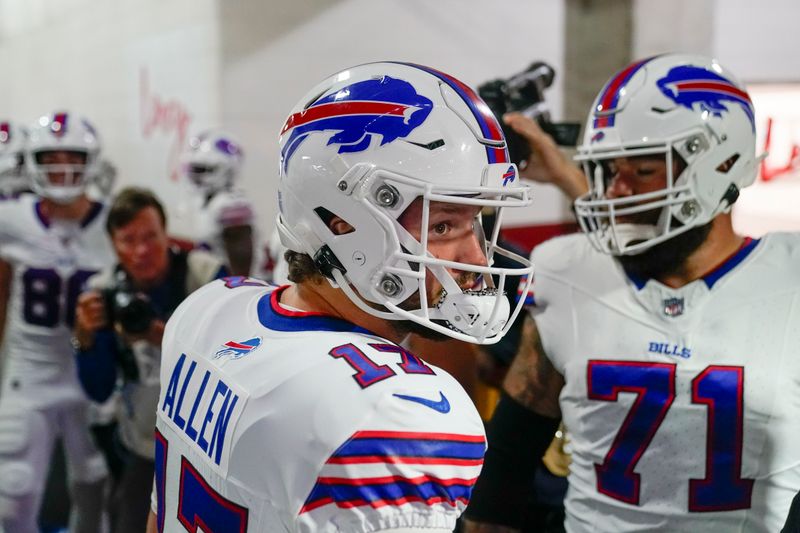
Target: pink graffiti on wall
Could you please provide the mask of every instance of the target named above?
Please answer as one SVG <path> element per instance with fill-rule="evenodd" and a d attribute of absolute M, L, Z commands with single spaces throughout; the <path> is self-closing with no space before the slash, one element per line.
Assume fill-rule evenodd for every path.
<path fill-rule="evenodd" d="M 775 178 L 792 173 L 795 169 L 800 168 L 800 146 L 794 141 L 792 141 L 788 159 L 785 164 L 775 166 L 769 165 L 766 158 L 761 161 L 760 166 L 760 176 L 763 181 L 769 181 Z M 772 144 L 773 124 L 773 117 L 768 117 L 767 119 L 763 151 L 769 155 Z"/>
<path fill-rule="evenodd" d="M 167 162 L 167 171 L 171 180 L 176 181 L 179 176 L 180 155 L 187 142 L 187 137 L 192 116 L 187 107 L 177 99 L 167 99 L 157 94 L 151 89 L 148 69 L 143 67 L 140 71 L 139 79 L 140 95 L 140 118 L 143 138 L 148 139 L 157 134 L 172 139 Z"/>

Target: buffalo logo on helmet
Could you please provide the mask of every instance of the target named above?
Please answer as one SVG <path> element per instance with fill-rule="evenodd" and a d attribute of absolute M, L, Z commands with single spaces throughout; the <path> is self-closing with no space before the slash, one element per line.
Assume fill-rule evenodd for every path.
<path fill-rule="evenodd" d="M 729 102 L 740 105 L 755 131 L 754 111 L 752 103 L 747 93 L 738 87 L 729 80 L 718 74 L 702 67 L 682 65 L 672 68 L 665 77 L 658 80 L 657 84 L 662 93 L 677 104 L 692 110 L 698 105 L 700 109 L 718 117 L 729 110 L 724 102 Z"/>
<path fill-rule="evenodd" d="M 408 82 L 383 75 L 380 79 L 372 79 L 352 84 L 318 100 L 307 108 L 290 116 L 281 131 L 282 135 L 291 130 L 290 135 L 282 150 L 282 165 L 285 170 L 293 153 L 310 133 L 330 131 L 334 133 L 328 141 L 327 145 L 339 145 L 338 154 L 365 151 L 370 145 L 374 135 L 381 135 L 381 146 L 408 135 L 425 121 L 434 106 L 431 100 L 417 93 L 414 87 Z"/>
<path fill-rule="evenodd" d="M 514 166 L 509 166 L 508 170 L 502 175 L 503 182 L 502 184 L 504 187 L 515 180 L 516 172 Z"/>
<path fill-rule="evenodd" d="M 215 148 L 221 152 L 228 155 L 235 156 L 239 156 L 241 152 L 240 148 L 233 142 L 228 139 L 224 138 L 220 138 L 214 144 Z"/>

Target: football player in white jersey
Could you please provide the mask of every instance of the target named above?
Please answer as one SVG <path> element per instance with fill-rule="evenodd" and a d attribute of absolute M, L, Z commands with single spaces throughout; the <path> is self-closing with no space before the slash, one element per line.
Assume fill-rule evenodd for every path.
<path fill-rule="evenodd" d="M 227 265 L 232 273 L 238 275 L 250 275 L 254 261 L 255 225 L 253 207 L 242 191 L 235 187 L 245 153 L 240 144 L 231 134 L 218 130 L 208 130 L 190 139 L 188 148 L 183 157 L 184 173 L 199 193 L 195 241 L 198 246 L 211 252 Z"/>
<path fill-rule="evenodd" d="M 278 288 L 248 278 L 234 277 L 211 284 L 189 296 L 168 322 L 164 340 L 156 439 L 156 474 L 150 531 L 176 532 L 202 524 L 205 531 L 276 532 L 450 532 L 469 499 L 486 448 L 482 423 L 472 401 L 452 377 L 399 345 L 410 331 L 480 343 L 498 342 L 521 306 L 512 311 L 504 293 L 505 277 L 532 271 L 527 259 L 515 256 L 525 267 L 510 269 L 490 267 L 492 255 L 510 253 L 496 247 L 497 231 L 484 239 L 479 214 L 482 206 L 507 207 L 529 205 L 528 187 L 520 184 L 498 124 L 478 95 L 456 79 L 427 67 L 400 63 L 372 63 L 341 71 L 313 88 L 294 108 L 282 129 L 279 232 L 290 253 L 290 285 Z M 490 274 L 501 279 L 494 287 Z"/>
<path fill-rule="evenodd" d="M 104 228 L 104 206 L 89 199 L 84 192 L 84 176 L 90 174 L 100 152 L 100 141 L 93 127 L 84 119 L 69 113 L 57 113 L 42 117 L 30 130 L 25 155 L 27 170 L 35 195 L 27 195 L 0 203 L 0 316 L 4 364 L 0 397 L 0 525 L 10 532 L 31 533 L 38 531 L 36 522 L 55 438 L 62 439 L 67 460 L 72 502 L 71 531 L 93 532 L 99 529 L 103 482 L 107 474 L 104 459 L 91 440 L 86 419 L 87 400 L 78 382 L 70 338 L 76 299 L 88 277 L 112 262 L 113 256 Z"/>
<path fill-rule="evenodd" d="M 794 354 L 800 339 L 800 272 L 800 235 L 774 234 L 755 240 L 734 233 L 729 212 L 741 189 L 755 181 L 757 163 L 753 106 L 743 86 L 715 60 L 695 55 L 668 54 L 635 62 L 612 77 L 600 92 L 590 112 L 580 156 L 590 189 L 575 201 L 576 214 L 585 234 L 559 238 L 541 246 L 531 255 L 537 266 L 533 310 L 525 347 L 517 356 L 505 383 L 506 393 L 490 426 L 486 465 L 469 511 L 468 532 L 514 532 L 519 511 L 518 485 L 528 479 L 523 463 L 538 457 L 560 416 L 570 430 L 572 455 L 566 504 L 568 531 L 625 531 L 758 532 L 779 531 L 800 484 L 797 407 L 800 397 L 800 359 Z"/>

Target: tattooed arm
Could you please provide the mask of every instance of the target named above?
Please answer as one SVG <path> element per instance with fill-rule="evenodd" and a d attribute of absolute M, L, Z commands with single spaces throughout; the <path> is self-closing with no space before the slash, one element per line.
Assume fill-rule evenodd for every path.
<path fill-rule="evenodd" d="M 489 445 L 483 470 L 474 490 L 471 502 L 467 509 L 464 533 L 511 533 L 519 530 L 523 522 L 527 491 L 539 461 L 552 440 L 561 416 L 558 399 L 564 380 L 547 358 L 534 320 L 528 317 L 524 326 L 520 348 L 505 379 L 503 395 L 487 430 Z"/>

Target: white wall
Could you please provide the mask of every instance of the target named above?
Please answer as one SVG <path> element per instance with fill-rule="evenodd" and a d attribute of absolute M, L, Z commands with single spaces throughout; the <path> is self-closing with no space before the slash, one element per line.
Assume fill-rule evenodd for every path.
<path fill-rule="evenodd" d="M 633 13 L 632 58 L 642 58 L 667 52 L 692 52 L 702 54 L 713 54 L 713 26 L 711 22 L 715 17 L 715 0 L 634 0 Z"/>
<path fill-rule="evenodd" d="M 0 0 L 0 63 L 3 67 L 0 99 L 6 106 L 0 109 L 0 116 L 31 123 L 37 116 L 61 109 L 86 115 L 97 127 L 105 144 L 105 154 L 119 167 L 119 184 L 136 184 L 154 188 L 167 203 L 171 212 L 175 212 L 181 190 L 178 184 L 170 175 L 174 169 L 174 156 L 185 130 L 193 122 L 217 122 L 219 118 L 219 51 L 216 6 L 213 0 L 118 0 L 111 2 L 83 0 L 60 0 L 56 2 L 41 0 Z M 172 230 L 184 233 L 188 223 L 173 215 Z"/>
<path fill-rule="evenodd" d="M 800 3 L 796 0 L 634 0 L 634 22 L 633 57 L 642 57 L 670 51 L 693 52 L 715 56 L 744 82 L 785 82 L 800 81 L 800 34 L 797 30 L 800 19 Z"/>
<path fill-rule="evenodd" d="M 796 0 L 714 0 L 715 4 L 713 22 L 713 50 L 723 64 L 737 74 L 739 78 L 745 82 L 800 82 L 800 34 L 797 29 L 800 22 L 800 3 Z"/>

